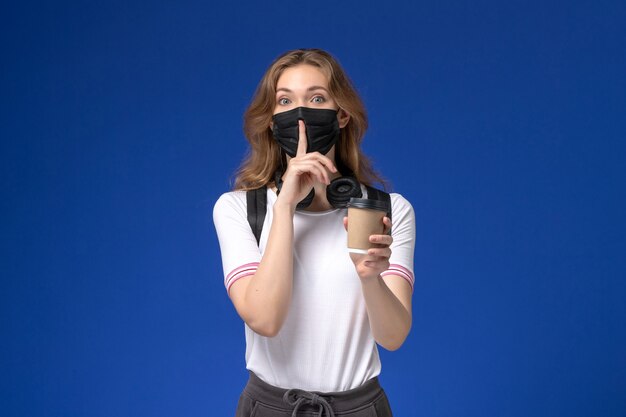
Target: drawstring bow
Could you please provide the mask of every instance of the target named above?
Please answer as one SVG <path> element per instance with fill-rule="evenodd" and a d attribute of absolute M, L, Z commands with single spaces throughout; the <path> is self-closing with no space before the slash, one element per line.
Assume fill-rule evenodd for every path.
<path fill-rule="evenodd" d="M 297 417 L 297 413 L 301 405 L 306 404 L 314 406 L 318 406 L 318 417 L 322 417 L 324 412 L 326 417 L 335 417 L 335 414 L 326 398 L 314 393 L 298 389 L 290 389 L 283 395 L 283 401 L 293 407 L 292 417 Z M 292 394 L 294 399 L 292 401 L 291 399 Z"/>

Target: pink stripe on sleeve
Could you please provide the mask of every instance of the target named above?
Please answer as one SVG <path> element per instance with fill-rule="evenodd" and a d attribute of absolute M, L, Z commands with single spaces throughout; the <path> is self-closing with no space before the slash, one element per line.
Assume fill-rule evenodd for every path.
<path fill-rule="evenodd" d="M 414 276 L 412 272 L 406 268 L 401 265 L 397 264 L 391 264 L 389 268 L 381 274 L 381 277 L 389 275 L 396 275 L 401 277 L 407 280 L 413 290 L 414 282 Z"/>
<path fill-rule="evenodd" d="M 244 277 L 249 276 L 254 274 L 258 268 L 259 264 L 257 261 L 252 263 L 245 264 L 234 269 L 226 276 L 225 281 L 225 285 L 228 292 L 232 285 L 238 280 Z"/>

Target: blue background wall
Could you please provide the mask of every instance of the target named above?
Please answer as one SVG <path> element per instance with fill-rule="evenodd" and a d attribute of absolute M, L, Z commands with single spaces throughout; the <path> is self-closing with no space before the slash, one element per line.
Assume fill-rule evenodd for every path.
<path fill-rule="evenodd" d="M 313 2 L 104 2 L 44 2 L 3 5 L 0 15 L 2 62 L 0 69 L 0 182 L 2 189 L 0 412 L 3 416 L 230 416 L 245 382 L 243 325 L 226 296 L 211 215 L 214 200 L 229 188 L 230 177 L 247 149 L 241 131 L 241 116 L 265 68 L 280 52 L 299 47 L 322 47 L 336 55 L 354 80 L 370 112 L 371 126 L 364 145 L 377 167 L 414 204 L 417 220 L 413 333 L 399 352 L 383 352 L 383 381 L 397 416 L 626 416 L 626 164 L 624 159 L 626 132 L 626 7 L 624 2 L 582 1 L 332 2 Z"/>

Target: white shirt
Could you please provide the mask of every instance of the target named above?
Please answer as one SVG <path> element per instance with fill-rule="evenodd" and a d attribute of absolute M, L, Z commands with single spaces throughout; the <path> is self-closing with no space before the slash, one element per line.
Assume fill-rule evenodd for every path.
<path fill-rule="evenodd" d="M 294 266 L 292 299 L 286 319 L 278 334 L 271 338 L 261 336 L 245 325 L 246 345 L 246 367 L 267 383 L 283 388 L 297 388 L 309 391 L 333 392 L 349 390 L 357 387 L 380 373 L 381 365 L 376 344 L 371 333 L 360 281 L 347 250 L 347 235 L 342 221 L 348 209 L 334 209 L 321 212 L 296 211 L 294 218 Z M 273 215 L 272 207 L 277 198 L 275 191 L 267 190 L 267 210 L 259 246 L 247 221 L 246 191 L 234 191 L 223 194 L 215 204 L 213 215 L 221 250 L 225 285 L 228 291 L 237 280 L 254 274 L 264 253 Z M 390 268 L 381 275 L 396 275 L 407 280 L 413 286 L 413 258 L 415 229 L 414 212 L 409 202 L 400 195 L 393 193 L 391 197 L 392 207 L 392 235 L 394 240 L 391 246 Z"/>

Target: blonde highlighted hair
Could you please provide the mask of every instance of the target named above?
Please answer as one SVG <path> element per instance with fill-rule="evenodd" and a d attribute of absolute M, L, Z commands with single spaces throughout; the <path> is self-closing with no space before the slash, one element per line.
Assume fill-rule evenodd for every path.
<path fill-rule="evenodd" d="M 367 116 L 365 108 L 351 82 L 337 61 L 328 53 L 319 49 L 299 49 L 284 53 L 271 64 L 261 80 L 249 106 L 244 114 L 244 133 L 250 145 L 250 151 L 237 172 L 234 185 L 234 190 L 246 190 L 255 189 L 265 185 L 273 185 L 275 172 L 281 167 L 284 161 L 280 147 L 273 137 L 270 125 L 276 101 L 276 88 L 278 80 L 285 69 L 303 64 L 315 66 L 325 74 L 328 80 L 328 91 L 338 106 L 350 116 L 348 123 L 341 131 L 341 136 L 336 145 L 336 162 L 339 169 L 350 170 L 360 183 L 368 185 L 379 183 L 387 189 L 387 184 L 374 170 L 369 160 L 359 148 L 367 127 Z"/>

